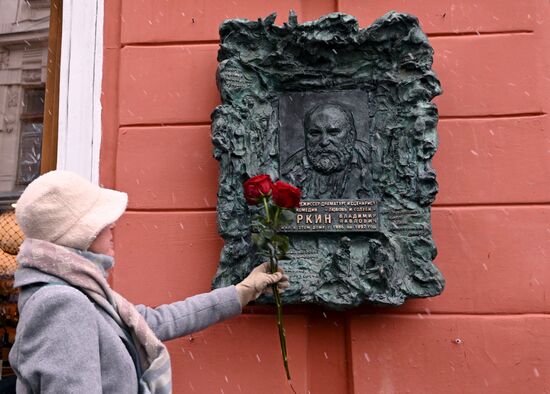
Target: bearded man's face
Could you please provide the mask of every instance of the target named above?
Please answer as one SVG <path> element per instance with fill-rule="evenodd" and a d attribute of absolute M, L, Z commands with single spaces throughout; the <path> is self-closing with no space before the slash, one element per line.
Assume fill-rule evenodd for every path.
<path fill-rule="evenodd" d="M 311 113 L 305 124 L 306 151 L 308 159 L 316 171 L 325 174 L 339 171 L 345 168 L 351 158 L 355 137 L 353 119 L 342 109 L 336 105 L 328 105 L 319 107 Z"/>

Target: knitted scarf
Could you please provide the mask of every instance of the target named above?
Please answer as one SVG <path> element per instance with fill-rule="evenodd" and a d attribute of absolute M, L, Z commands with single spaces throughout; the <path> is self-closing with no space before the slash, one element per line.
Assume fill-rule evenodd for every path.
<path fill-rule="evenodd" d="M 94 264 L 79 251 L 61 246 L 42 240 L 27 238 L 21 246 L 17 259 L 21 267 L 32 268 L 57 277 L 83 292 L 95 303 L 104 309 L 120 326 L 129 330 L 140 354 L 140 361 L 143 372 L 139 381 L 139 394 L 163 394 L 171 393 L 172 378 L 169 353 L 164 345 L 155 335 L 148 325 L 143 317 L 136 309 L 134 305 L 110 288 L 100 268 Z"/>

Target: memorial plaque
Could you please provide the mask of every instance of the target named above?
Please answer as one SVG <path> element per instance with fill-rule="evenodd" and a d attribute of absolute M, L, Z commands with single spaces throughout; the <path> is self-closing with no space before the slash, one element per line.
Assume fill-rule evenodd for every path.
<path fill-rule="evenodd" d="M 293 232 L 354 232 L 379 231 L 378 220 L 378 204 L 376 200 L 305 200 L 301 202 L 301 206 L 297 210 L 292 223 L 282 227 L 282 231 L 286 233 Z"/>
<path fill-rule="evenodd" d="M 291 278 L 291 288 L 282 295 L 285 303 L 316 303 L 336 309 L 353 307 L 365 302 L 399 305 L 408 297 L 426 297 L 441 294 L 445 281 L 433 262 L 437 252 L 431 235 L 430 206 L 437 192 L 437 184 L 431 162 L 437 146 L 437 108 L 430 100 L 441 92 L 439 82 L 432 71 L 433 51 L 414 16 L 392 12 L 383 16 L 366 29 L 360 29 L 352 16 L 337 13 L 325 16 L 316 21 L 299 24 L 294 14 L 281 26 L 275 25 L 275 14 L 256 21 L 228 20 L 220 27 L 221 43 L 217 78 L 223 103 L 212 113 L 212 136 L 215 157 L 220 161 L 218 201 L 218 225 L 224 244 L 213 287 L 227 286 L 242 279 L 259 261 L 251 237 L 251 218 L 258 208 L 246 204 L 242 190 L 243 180 L 264 172 L 299 187 L 304 196 L 292 222 L 282 229 L 290 238 L 289 258 L 279 261 Z M 259 302 L 271 302 L 267 296 Z"/>

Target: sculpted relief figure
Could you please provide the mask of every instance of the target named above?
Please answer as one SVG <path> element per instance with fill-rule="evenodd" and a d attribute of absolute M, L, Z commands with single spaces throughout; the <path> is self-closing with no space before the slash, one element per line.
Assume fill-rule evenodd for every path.
<path fill-rule="evenodd" d="M 282 165 L 281 174 L 284 179 L 300 188 L 305 198 L 314 199 L 335 199 L 342 198 L 346 199 L 365 198 L 369 197 L 370 172 L 368 147 L 366 143 L 357 139 L 357 132 L 353 116 L 350 110 L 340 103 L 321 103 L 310 109 L 304 116 L 303 125 L 305 140 L 305 148 L 299 150 L 287 159 Z"/>

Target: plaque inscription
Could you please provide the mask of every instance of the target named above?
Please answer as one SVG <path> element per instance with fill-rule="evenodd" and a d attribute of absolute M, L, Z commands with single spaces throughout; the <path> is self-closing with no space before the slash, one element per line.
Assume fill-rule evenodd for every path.
<path fill-rule="evenodd" d="M 378 231 L 378 202 L 374 200 L 303 200 L 294 217 L 294 221 L 288 225 L 282 227 L 283 232 L 359 232 Z"/>

